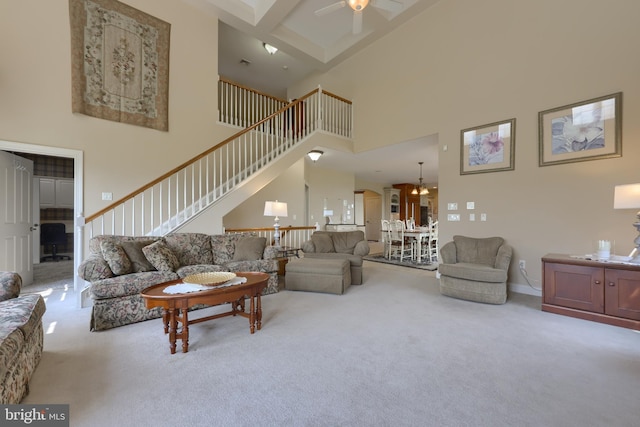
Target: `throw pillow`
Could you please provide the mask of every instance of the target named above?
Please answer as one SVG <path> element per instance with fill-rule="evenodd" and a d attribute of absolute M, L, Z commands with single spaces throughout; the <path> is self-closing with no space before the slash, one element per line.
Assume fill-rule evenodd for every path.
<path fill-rule="evenodd" d="M 127 256 L 121 245 L 115 243 L 111 241 L 102 241 L 100 244 L 102 254 L 109 267 L 115 275 L 122 275 L 132 273 L 132 265 L 130 260 Z"/>
<path fill-rule="evenodd" d="M 121 245 L 128 258 L 130 259 L 132 272 L 146 272 L 155 270 L 154 266 L 149 262 L 142 251 L 143 247 L 147 246 L 155 242 L 152 240 L 144 241 L 132 241 L 122 242 Z"/>
<path fill-rule="evenodd" d="M 247 237 L 238 241 L 235 246 L 233 261 L 249 261 L 262 259 L 263 253 L 266 246 L 266 237 Z"/>
<path fill-rule="evenodd" d="M 333 242 L 329 234 L 325 234 L 315 233 L 311 235 L 311 239 L 314 244 L 316 253 L 331 253 L 335 252 Z"/>
<path fill-rule="evenodd" d="M 142 248 L 143 253 L 149 262 L 159 271 L 175 271 L 175 269 L 179 267 L 179 262 L 177 258 L 161 239 L 151 244 Z"/>

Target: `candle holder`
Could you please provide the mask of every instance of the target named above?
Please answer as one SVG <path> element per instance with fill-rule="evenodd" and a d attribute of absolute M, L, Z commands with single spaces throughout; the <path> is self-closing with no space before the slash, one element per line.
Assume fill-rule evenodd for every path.
<path fill-rule="evenodd" d="M 601 260 L 606 260 L 610 259 L 611 255 L 611 248 L 612 246 L 610 241 L 608 240 L 598 240 L 597 249 L 597 258 Z"/>

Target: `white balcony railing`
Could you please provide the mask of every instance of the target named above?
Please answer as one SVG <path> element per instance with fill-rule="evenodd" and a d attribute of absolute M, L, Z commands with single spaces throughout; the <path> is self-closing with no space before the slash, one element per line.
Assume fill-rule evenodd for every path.
<path fill-rule="evenodd" d="M 316 228 L 312 226 L 298 227 L 289 226 L 289 227 L 279 227 L 280 239 L 280 246 L 292 248 L 301 248 L 302 243 L 310 239 Z M 275 229 L 272 227 L 268 227 L 264 228 L 249 228 L 225 229 L 225 233 L 236 233 L 251 232 L 260 237 L 266 237 L 268 244 L 273 244 Z"/>

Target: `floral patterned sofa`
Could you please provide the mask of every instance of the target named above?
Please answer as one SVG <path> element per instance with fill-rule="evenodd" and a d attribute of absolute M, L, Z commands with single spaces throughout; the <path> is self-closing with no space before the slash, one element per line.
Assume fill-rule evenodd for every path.
<path fill-rule="evenodd" d="M 278 270 L 277 249 L 266 245 L 266 238 L 257 236 L 253 233 L 210 235 L 199 233 L 173 233 L 163 237 L 99 235 L 90 239 L 88 257 L 79 265 L 78 276 L 90 284 L 90 292 L 93 302 L 90 330 L 100 331 L 150 319 L 161 317 L 161 308 L 147 309 L 139 292 L 150 286 L 201 272 L 229 271 L 233 272 L 256 271 L 268 273 L 270 277 L 264 295 L 278 292 Z"/>
<path fill-rule="evenodd" d="M 46 309 L 44 299 L 38 294 L 20 294 L 22 279 L 16 272 L 0 272 L 0 404 L 18 404 L 28 393 L 29 382 L 41 358 L 43 350 L 43 324 L 42 317 Z"/>

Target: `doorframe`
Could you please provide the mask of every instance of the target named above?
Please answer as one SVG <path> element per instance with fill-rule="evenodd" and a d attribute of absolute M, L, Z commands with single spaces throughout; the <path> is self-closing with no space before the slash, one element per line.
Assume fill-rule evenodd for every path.
<path fill-rule="evenodd" d="M 83 151 L 79 150 L 49 146 L 0 140 L 0 150 L 69 158 L 74 159 L 74 288 L 77 298 L 77 307 L 82 307 L 83 296 L 82 295 L 84 287 L 76 273 L 84 253 L 84 215 L 82 210 L 83 204 Z"/>

